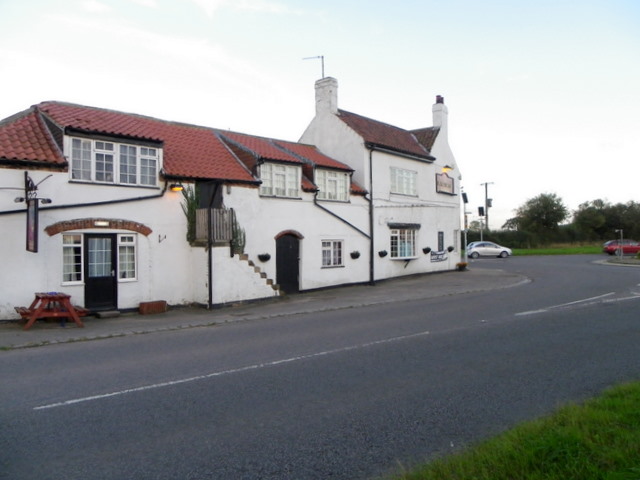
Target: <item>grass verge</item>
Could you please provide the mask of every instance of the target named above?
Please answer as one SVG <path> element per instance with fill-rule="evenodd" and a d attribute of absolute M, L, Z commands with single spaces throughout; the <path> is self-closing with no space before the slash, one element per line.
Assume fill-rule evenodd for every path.
<path fill-rule="evenodd" d="M 533 248 L 531 249 L 513 249 L 513 255 L 523 256 L 524 255 L 560 255 L 583 254 L 602 254 L 602 246 L 568 246 L 566 247 Z"/>
<path fill-rule="evenodd" d="M 568 405 L 550 416 L 526 423 L 459 454 L 437 460 L 425 466 L 393 478 L 400 480 L 564 480 L 572 479 L 591 480 L 640 480 L 640 382 L 622 385 L 608 390 L 598 397 L 579 405 Z"/>

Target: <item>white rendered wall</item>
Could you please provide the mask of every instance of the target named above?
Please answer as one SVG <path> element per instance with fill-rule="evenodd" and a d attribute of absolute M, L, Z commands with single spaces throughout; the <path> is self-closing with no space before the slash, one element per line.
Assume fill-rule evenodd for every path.
<path fill-rule="evenodd" d="M 25 245 L 26 213 L 24 203 L 14 203 L 14 198 L 25 194 L 19 191 L 0 190 L 0 211 L 17 211 L 13 213 L 0 215 L 0 230 L 2 234 L 2 247 L 0 251 L 0 261 L 3 266 L 0 282 L 0 319 L 17 318 L 13 306 L 28 306 L 34 298 L 34 293 L 42 291 L 62 291 L 71 295 L 73 304 L 84 305 L 84 283 L 63 283 L 62 270 L 62 235 L 74 233 L 122 233 L 136 235 L 137 277 L 134 281 L 118 281 L 118 308 L 123 309 L 136 308 L 141 301 L 164 300 L 173 305 L 193 302 L 194 280 L 187 266 L 192 264 L 193 252 L 185 238 L 186 220 L 181 208 L 182 194 L 167 191 L 160 197 L 146 200 L 104 205 L 82 206 L 84 203 L 162 195 L 162 188 L 138 188 L 76 183 L 70 183 L 68 173 L 53 173 L 38 186 L 38 197 L 52 199 L 51 205 L 41 205 L 38 224 L 39 249 L 37 253 L 26 252 Z M 48 226 L 64 221 L 80 220 L 88 218 L 100 218 L 135 222 L 149 227 L 152 231 L 148 236 L 128 230 L 103 228 L 77 229 L 49 236 L 44 229 Z M 24 187 L 24 171 L 6 169 L 2 171 L 2 184 Z M 36 184 L 51 173 L 46 171 L 28 171 Z"/>

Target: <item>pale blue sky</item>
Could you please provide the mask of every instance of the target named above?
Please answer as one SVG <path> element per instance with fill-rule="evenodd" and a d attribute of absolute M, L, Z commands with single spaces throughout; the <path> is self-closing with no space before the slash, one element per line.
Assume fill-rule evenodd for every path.
<path fill-rule="evenodd" d="M 321 75 L 320 61 L 302 58 L 325 55 L 325 73 L 339 81 L 339 107 L 408 129 L 432 125 L 431 107 L 436 95 L 443 95 L 450 111 L 450 140 L 474 214 L 485 199 L 481 183 L 491 182 L 488 195 L 494 199 L 490 225 L 497 229 L 524 201 L 541 193 L 557 193 L 572 210 L 584 201 L 602 198 L 613 202 L 640 201 L 637 184 L 640 177 L 640 2 L 633 0 L 501 0 L 401 1 L 394 2 L 338 0 L 313 1 L 265 0 L 0 0 L 0 119 L 45 100 L 65 101 L 297 141 L 314 114 L 314 83 Z"/>

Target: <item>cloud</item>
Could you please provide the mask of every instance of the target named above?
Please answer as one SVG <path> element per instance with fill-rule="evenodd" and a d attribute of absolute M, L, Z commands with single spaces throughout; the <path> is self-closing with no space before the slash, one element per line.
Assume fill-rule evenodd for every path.
<path fill-rule="evenodd" d="M 284 4 L 275 1 L 267 0 L 192 0 L 192 2 L 202 9 L 209 17 L 213 17 L 216 12 L 222 8 L 226 8 L 243 11 L 279 14 L 302 14 L 303 10 L 293 10 Z"/>
<path fill-rule="evenodd" d="M 92 13 L 105 13 L 111 11 L 111 7 L 97 0 L 86 0 L 82 2 L 82 8 L 86 11 Z"/>
<path fill-rule="evenodd" d="M 156 0 L 129 0 L 131 1 L 142 6 L 147 7 L 154 8 L 158 6 Z"/>

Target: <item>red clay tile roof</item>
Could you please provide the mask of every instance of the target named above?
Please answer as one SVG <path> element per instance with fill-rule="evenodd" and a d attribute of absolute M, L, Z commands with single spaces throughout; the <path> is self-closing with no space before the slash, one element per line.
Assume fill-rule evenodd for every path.
<path fill-rule="evenodd" d="M 315 146 L 311 145 L 276 140 L 275 143 L 284 148 L 306 159 L 317 167 L 334 169 L 351 172 L 354 170 L 351 167 L 321 153 Z M 363 195 L 367 193 L 365 189 L 352 180 L 351 183 L 351 192 L 355 194 Z"/>
<path fill-rule="evenodd" d="M 190 125 L 170 122 L 127 113 L 55 102 L 44 102 L 37 107 L 54 122 L 68 129 L 74 129 L 90 132 L 155 141 L 163 144 L 163 168 L 167 175 L 192 178 L 204 178 L 248 182 L 255 182 L 255 179 L 216 136 L 211 129 Z"/>
<path fill-rule="evenodd" d="M 353 171 L 350 167 L 321 153 L 313 146 L 255 136 L 192 125 L 166 121 L 140 115 L 73 104 L 52 101 L 41 103 L 0 122 L 0 162 L 33 163 L 67 168 L 67 161 L 62 154 L 61 133 L 83 132 L 156 143 L 163 148 L 163 169 L 167 176 L 200 179 L 215 179 L 242 182 L 258 183 L 255 168 L 258 160 L 269 160 L 301 165 L 303 169 L 302 188 L 307 191 L 318 190 L 310 179 L 314 166 L 349 171 Z M 367 193 L 359 185 L 352 184 L 353 193 Z"/>
<path fill-rule="evenodd" d="M 42 121 L 42 119 L 34 107 L 0 122 L 0 160 L 25 162 L 30 164 L 37 163 L 66 166 L 66 160 Z"/>
<path fill-rule="evenodd" d="M 220 135 L 224 138 L 228 139 L 242 148 L 251 152 L 257 158 L 265 160 L 271 160 L 299 164 L 304 162 L 301 159 L 277 147 L 273 139 L 271 139 L 233 132 L 225 132 L 219 131 Z"/>
<path fill-rule="evenodd" d="M 275 140 L 274 143 L 280 147 L 287 150 L 311 163 L 321 167 L 343 170 L 352 171 L 354 170 L 350 167 L 321 153 L 315 146 L 304 144 L 279 140 Z"/>
<path fill-rule="evenodd" d="M 427 149 L 419 142 L 412 132 L 381 122 L 349 112 L 342 110 L 338 110 L 338 117 L 363 138 L 366 143 L 401 153 L 423 158 L 429 161 L 434 160 Z"/>

